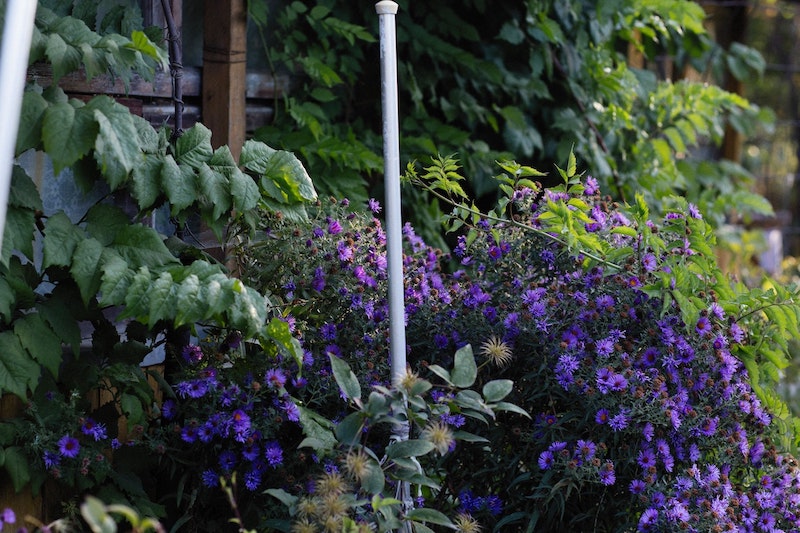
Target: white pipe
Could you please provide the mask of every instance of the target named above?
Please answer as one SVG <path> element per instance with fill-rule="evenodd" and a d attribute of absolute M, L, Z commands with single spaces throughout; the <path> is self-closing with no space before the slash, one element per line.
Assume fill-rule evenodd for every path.
<path fill-rule="evenodd" d="M 398 385 L 407 371 L 402 244 L 402 230 L 399 145 L 399 124 L 395 16 L 398 10 L 398 3 L 388 0 L 377 2 L 375 8 L 379 17 L 384 157 L 387 256 L 389 292 L 390 347 L 392 383 Z M 407 511 L 414 508 L 408 481 L 397 485 L 397 497 Z M 410 426 L 407 419 L 393 429 L 392 440 L 396 441 L 409 440 Z M 412 531 L 410 522 L 404 522 L 401 530 L 408 533 Z M 396 413 L 406 417 L 406 413 Z"/>
<path fill-rule="evenodd" d="M 401 206 L 398 103 L 395 16 L 399 6 L 395 1 L 385 0 L 377 3 L 375 7 L 380 20 L 380 47 L 383 119 L 384 168 L 385 176 L 385 206 L 389 295 L 390 345 L 392 380 L 395 385 L 401 380 L 406 371 L 406 350 L 404 297 L 402 251 L 402 227 Z"/>
<path fill-rule="evenodd" d="M 0 250 L 2 246 L 16 143 L 30 48 L 37 4 L 37 0 L 8 0 L 7 2 L 0 54 L 0 117 L 3 117 L 3 125 L 0 129 Z"/>

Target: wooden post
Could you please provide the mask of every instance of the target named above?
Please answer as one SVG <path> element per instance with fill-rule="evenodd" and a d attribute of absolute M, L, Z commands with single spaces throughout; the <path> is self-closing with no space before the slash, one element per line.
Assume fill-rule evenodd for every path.
<path fill-rule="evenodd" d="M 246 0 L 204 0 L 204 36 L 203 59 L 202 100 L 201 120 L 213 133 L 212 142 L 214 146 L 228 145 L 237 161 L 245 140 L 246 122 L 246 39 L 247 19 Z"/>

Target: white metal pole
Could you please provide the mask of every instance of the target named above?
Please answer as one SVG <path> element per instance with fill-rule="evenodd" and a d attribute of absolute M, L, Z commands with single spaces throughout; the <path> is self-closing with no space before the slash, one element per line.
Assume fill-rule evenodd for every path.
<path fill-rule="evenodd" d="M 2 246 L 15 150 L 30 48 L 37 4 L 37 0 L 7 0 L 7 2 L 0 54 L 0 115 L 3 119 L 3 125 L 0 129 L 0 250 Z"/>
<path fill-rule="evenodd" d="M 402 243 L 402 229 L 399 142 L 399 124 L 395 16 L 398 10 L 398 3 L 388 0 L 382 0 L 375 5 L 379 17 L 384 156 L 387 258 L 388 268 L 391 372 L 393 385 L 399 384 L 407 370 Z M 414 508 L 408 481 L 397 485 L 397 496 L 406 510 Z M 392 439 L 396 441 L 409 440 L 410 423 L 406 420 L 393 430 Z M 402 531 L 411 533 L 411 524 L 404 521 Z"/>
<path fill-rule="evenodd" d="M 389 287 L 390 345 L 392 379 L 395 384 L 404 376 L 406 369 L 406 350 L 404 297 L 402 251 L 402 226 L 400 176 L 398 100 L 395 18 L 399 5 L 393 1 L 385 0 L 377 3 L 376 8 L 380 23 L 380 45 L 382 93 L 385 188 L 388 275 Z"/>

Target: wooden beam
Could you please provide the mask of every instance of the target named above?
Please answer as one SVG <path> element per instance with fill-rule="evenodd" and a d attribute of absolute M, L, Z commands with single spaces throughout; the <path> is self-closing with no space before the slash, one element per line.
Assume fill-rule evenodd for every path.
<path fill-rule="evenodd" d="M 245 139 L 246 117 L 246 39 L 247 19 L 246 0 L 204 0 L 204 31 L 202 97 L 202 121 L 213 133 L 212 142 L 214 146 L 228 145 L 237 160 Z"/>

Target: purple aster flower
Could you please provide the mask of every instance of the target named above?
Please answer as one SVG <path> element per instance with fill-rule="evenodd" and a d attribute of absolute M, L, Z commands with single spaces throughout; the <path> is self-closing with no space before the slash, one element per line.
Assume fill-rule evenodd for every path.
<path fill-rule="evenodd" d="M 657 266 L 657 261 L 655 255 L 651 253 L 646 253 L 642 258 L 642 265 L 643 269 L 647 272 L 652 272 L 656 270 L 658 265 Z"/>
<path fill-rule="evenodd" d="M 315 277 L 313 278 L 311 286 L 315 291 L 320 292 L 326 287 L 326 282 L 323 269 L 318 266 L 315 272 Z"/>
<path fill-rule="evenodd" d="M 0 528 L 2 528 L 4 524 L 14 524 L 16 521 L 16 516 L 14 511 L 10 508 L 5 508 L 0 515 Z"/>
<path fill-rule="evenodd" d="M 344 262 L 348 262 L 352 260 L 354 256 L 354 252 L 352 247 L 345 241 L 340 241 L 337 245 L 337 256 L 340 261 Z"/>
<path fill-rule="evenodd" d="M 84 435 L 91 436 L 95 441 L 99 441 L 107 438 L 107 434 L 105 424 L 97 423 L 90 418 L 86 418 L 81 428 L 81 430 Z"/>
<path fill-rule="evenodd" d="M 249 416 L 243 409 L 238 409 L 232 412 L 232 427 L 237 437 L 243 437 L 249 432 L 251 425 L 251 421 Z"/>
<path fill-rule="evenodd" d="M 637 462 L 643 470 L 647 470 L 652 467 L 656 467 L 656 459 L 655 454 L 650 448 L 645 448 L 639 452 L 637 458 Z"/>
<path fill-rule="evenodd" d="M 633 479 L 629 484 L 629 490 L 633 495 L 637 495 L 643 493 L 646 488 L 646 485 L 644 481 L 639 479 Z"/>
<path fill-rule="evenodd" d="M 591 460 L 594 456 L 596 452 L 596 446 L 594 442 L 587 440 L 581 440 L 583 439 L 577 441 L 575 451 L 577 455 L 585 461 Z"/>
<path fill-rule="evenodd" d="M 743 329 L 735 322 L 730 325 L 729 332 L 732 340 L 737 343 L 741 343 L 744 339 L 745 333 Z"/>
<path fill-rule="evenodd" d="M 203 358 L 203 354 L 202 349 L 198 345 L 190 344 L 185 346 L 182 350 L 182 356 L 184 360 L 188 363 L 193 364 L 200 362 Z"/>
<path fill-rule="evenodd" d="M 286 399 L 282 402 L 281 406 L 288 420 L 292 422 L 298 422 L 300 418 L 300 411 L 297 405 L 290 399 Z"/>
<path fill-rule="evenodd" d="M 163 418 L 167 420 L 171 420 L 175 416 L 176 412 L 176 405 L 175 401 L 171 399 L 167 399 L 162 403 L 161 408 L 161 414 Z"/>
<path fill-rule="evenodd" d="M 538 464 L 539 468 L 543 470 L 547 470 L 553 466 L 554 460 L 554 453 L 548 450 L 544 450 L 540 455 L 538 459 Z"/>
<path fill-rule="evenodd" d="M 223 471 L 228 472 L 232 471 L 236 464 L 236 456 L 234 452 L 230 450 L 224 450 L 219 456 L 218 460 L 219 464 Z"/>
<path fill-rule="evenodd" d="M 502 251 L 499 246 L 495 245 L 491 245 L 489 249 L 487 253 L 488 253 L 489 258 L 495 261 L 499 260 L 502 256 Z"/>
<path fill-rule="evenodd" d="M 260 469 L 254 468 L 245 473 L 245 486 L 248 490 L 253 491 L 257 490 L 261 483 L 262 474 Z"/>
<path fill-rule="evenodd" d="M 600 482 L 604 485 L 608 486 L 613 485 L 616 481 L 614 466 L 612 462 L 608 461 L 600 467 L 599 472 Z"/>
<path fill-rule="evenodd" d="M 46 450 L 43 455 L 43 460 L 47 469 L 51 469 L 60 465 L 60 456 L 55 452 L 48 450 Z"/>
<path fill-rule="evenodd" d="M 702 337 L 706 337 L 712 333 L 712 328 L 711 324 L 709 320 L 706 316 L 701 316 L 698 320 L 695 329 L 696 333 Z"/>
<path fill-rule="evenodd" d="M 629 420 L 628 416 L 629 410 L 624 408 L 619 411 L 619 413 L 615 415 L 609 420 L 609 424 L 613 431 L 620 431 L 624 429 L 628 426 Z"/>
<path fill-rule="evenodd" d="M 76 458 L 80 451 L 80 444 L 78 440 L 66 433 L 58 442 L 60 455 L 65 457 L 72 458 Z"/>
<path fill-rule="evenodd" d="M 265 457 L 270 466 L 276 468 L 282 464 L 283 460 L 283 454 L 282 449 L 279 443 L 273 441 L 268 444 L 265 450 Z"/>
<path fill-rule="evenodd" d="M 658 510 L 653 508 L 649 508 L 644 511 L 640 517 L 637 528 L 640 533 L 647 533 L 655 531 L 656 529 L 658 518 Z"/>
<path fill-rule="evenodd" d="M 712 418 L 706 418 L 697 430 L 703 435 L 706 436 L 711 436 L 715 434 L 718 426 L 719 419 L 717 416 Z"/>
<path fill-rule="evenodd" d="M 271 388 L 274 389 L 279 389 L 285 386 L 286 381 L 286 377 L 284 373 L 281 369 L 277 368 L 271 368 L 266 371 L 264 382 Z"/>
<path fill-rule="evenodd" d="M 492 516 L 498 516 L 502 514 L 503 508 L 503 501 L 499 496 L 495 495 L 488 495 L 484 500 L 484 504 L 486 508 Z"/>
<path fill-rule="evenodd" d="M 379 201 L 371 197 L 368 201 L 368 207 L 371 212 L 377 214 L 382 210 L 382 206 L 381 206 Z"/>
<path fill-rule="evenodd" d="M 649 442 L 651 441 L 654 435 L 654 428 L 652 424 L 653 423 L 647 422 L 642 429 L 642 433 L 645 438 L 646 441 Z"/>
<path fill-rule="evenodd" d="M 202 472 L 201 476 L 201 480 L 203 485 L 208 488 L 213 488 L 219 486 L 219 475 L 215 471 L 211 469 L 207 469 Z"/>
<path fill-rule="evenodd" d="M 328 226 L 327 230 L 329 234 L 334 235 L 338 234 L 342 232 L 342 227 L 339 221 L 328 217 Z"/>
<path fill-rule="evenodd" d="M 599 186 L 597 180 L 591 176 L 588 176 L 585 185 L 583 194 L 588 196 L 592 196 L 599 192 Z"/>
<path fill-rule="evenodd" d="M 688 207 L 689 215 L 693 218 L 697 219 L 701 219 L 703 218 L 701 213 L 699 209 L 695 204 L 691 203 L 689 203 Z"/>
<path fill-rule="evenodd" d="M 602 425 L 608 423 L 610 418 L 610 415 L 608 410 L 604 408 L 600 408 L 597 412 L 595 416 L 595 422 Z"/>

